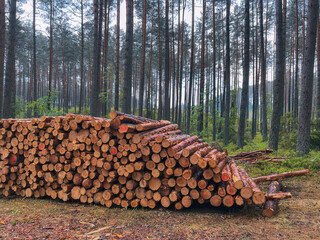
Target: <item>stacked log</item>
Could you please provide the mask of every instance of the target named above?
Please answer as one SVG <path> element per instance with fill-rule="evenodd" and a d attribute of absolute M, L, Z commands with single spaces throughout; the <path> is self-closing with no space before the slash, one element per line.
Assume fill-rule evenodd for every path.
<path fill-rule="evenodd" d="M 95 203 L 110 207 L 114 205 L 124 207 L 144 207 L 153 208 L 160 206 L 167 208 L 172 207 L 178 210 L 189 207 L 193 204 L 201 204 L 208 203 L 215 207 L 224 206 L 228 207 L 249 204 L 264 205 L 266 197 L 246 171 L 238 166 L 234 161 L 229 161 L 227 152 L 219 152 L 197 137 L 182 134 L 177 125 L 164 120 L 158 121 L 114 111 L 109 114 L 111 119 L 99 118 L 88 116 L 70 114 L 55 117 L 44 116 L 39 119 L 8 119 L 0 120 L 0 194 L 7 196 L 14 194 L 26 197 L 48 197 L 64 201 L 75 200 L 84 203 Z"/>

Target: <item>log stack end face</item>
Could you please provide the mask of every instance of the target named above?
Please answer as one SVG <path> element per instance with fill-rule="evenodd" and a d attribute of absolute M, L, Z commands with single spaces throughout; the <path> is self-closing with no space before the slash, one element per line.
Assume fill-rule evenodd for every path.
<path fill-rule="evenodd" d="M 229 160 L 227 152 L 219 152 L 197 137 L 182 134 L 177 125 L 164 120 L 157 121 L 141 117 L 113 111 L 108 119 L 72 114 L 56 117 L 44 116 L 40 119 L 6 120 L 0 120 L 0 194 L 7 196 L 14 194 L 26 197 L 43 197 L 48 196 L 54 199 L 58 198 L 64 201 L 75 200 L 85 203 L 95 203 L 110 207 L 114 205 L 125 207 L 145 207 L 154 208 L 158 206 L 167 207 L 171 206 L 178 210 L 189 207 L 193 204 L 200 204 L 209 203 L 214 207 L 240 205 L 251 203 L 262 205 L 266 202 L 265 194 L 261 191 L 246 171 Z"/>

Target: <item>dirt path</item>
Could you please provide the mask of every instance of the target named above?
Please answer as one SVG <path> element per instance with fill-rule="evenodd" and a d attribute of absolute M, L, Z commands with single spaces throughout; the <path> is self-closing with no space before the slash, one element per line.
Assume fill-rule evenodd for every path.
<path fill-rule="evenodd" d="M 128 210 L 117 208 L 108 209 L 100 206 L 71 203 L 65 203 L 46 199 L 42 199 L 0 198 L 0 239 L 131 239 L 254 239 L 320 239 L 320 180 L 319 175 L 313 177 L 285 180 L 284 183 L 292 194 L 293 198 L 281 202 L 279 215 L 269 219 L 262 217 L 257 209 L 250 208 L 217 210 L 207 206 L 199 207 L 182 211 L 166 210 L 159 208 L 155 210 L 133 209 Z"/>

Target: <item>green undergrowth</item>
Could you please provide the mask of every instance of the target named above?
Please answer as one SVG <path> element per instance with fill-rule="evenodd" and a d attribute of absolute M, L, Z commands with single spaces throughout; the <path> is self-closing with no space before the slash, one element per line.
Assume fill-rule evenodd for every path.
<path fill-rule="evenodd" d="M 247 169 L 253 177 L 272 174 L 305 169 L 310 169 L 310 175 L 320 171 L 320 151 L 311 151 L 308 155 L 302 156 L 293 150 L 281 148 L 277 151 L 273 152 L 270 156 L 275 157 L 287 157 L 287 158 L 278 162 L 268 162 L 261 160 L 254 164 L 242 163 L 240 165 Z M 245 145 L 243 149 L 239 149 L 235 144 L 230 144 L 223 148 L 228 151 L 229 155 L 234 155 L 243 152 L 249 152 L 251 151 L 268 149 L 268 143 L 262 141 L 262 136 L 258 134 L 255 139 L 249 142 Z"/>

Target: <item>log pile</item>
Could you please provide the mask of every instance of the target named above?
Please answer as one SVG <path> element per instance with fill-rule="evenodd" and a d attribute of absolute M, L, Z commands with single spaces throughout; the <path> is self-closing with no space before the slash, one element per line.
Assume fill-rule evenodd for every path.
<path fill-rule="evenodd" d="M 219 152 L 197 137 L 182 134 L 177 125 L 164 120 L 157 121 L 114 111 L 110 113 L 111 119 L 99 118 L 88 116 L 70 114 L 55 117 L 45 116 L 39 119 L 8 119 L 0 120 L 0 195 L 8 196 L 13 194 L 25 197 L 48 197 L 64 201 L 75 200 L 85 203 L 95 203 L 110 207 L 114 205 L 124 207 L 142 207 L 155 208 L 156 206 L 173 207 L 178 210 L 189 207 L 193 204 L 201 204 L 208 203 L 215 207 L 223 206 L 230 207 L 235 205 L 240 206 L 247 204 L 263 205 L 266 201 L 266 196 L 259 188 L 255 182 L 244 169 L 239 167 L 235 162 L 229 160 L 227 152 Z"/>

